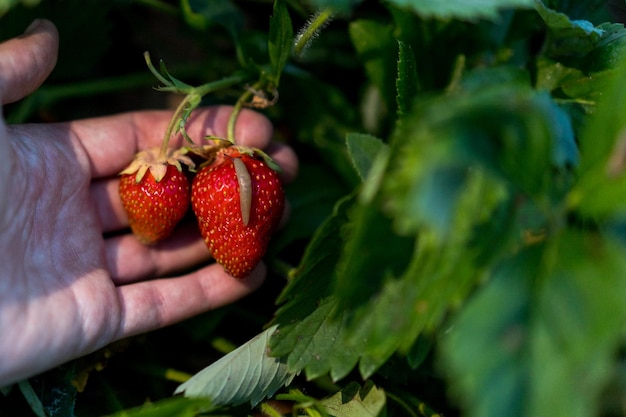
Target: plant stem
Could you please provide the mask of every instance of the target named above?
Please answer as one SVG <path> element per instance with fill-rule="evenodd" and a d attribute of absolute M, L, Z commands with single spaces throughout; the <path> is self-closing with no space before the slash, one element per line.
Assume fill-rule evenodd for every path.
<path fill-rule="evenodd" d="M 188 93 L 178 106 L 173 114 L 165 133 L 160 150 L 160 156 L 165 157 L 168 149 L 169 141 L 181 119 L 181 114 L 187 110 L 187 106 L 191 105 L 194 108 L 188 109 L 189 112 L 193 111 L 200 102 L 201 97 L 214 91 L 240 83 L 246 80 L 247 76 L 244 74 L 237 74 L 220 80 L 204 84 L 194 88 Z"/>
<path fill-rule="evenodd" d="M 296 37 L 294 45 L 294 52 L 296 56 L 300 56 L 313 39 L 317 36 L 319 32 L 330 20 L 332 13 L 330 8 L 325 8 L 313 15 L 306 25 L 301 30 Z"/>
<path fill-rule="evenodd" d="M 239 73 L 219 80 L 204 84 L 194 88 L 195 93 L 201 97 L 206 95 L 217 90 L 232 86 L 236 84 L 244 82 L 249 80 L 250 76 L 245 73 Z"/>
<path fill-rule="evenodd" d="M 235 104 L 232 112 L 229 118 L 227 126 L 227 140 L 233 144 L 235 143 L 234 133 L 236 120 L 244 105 L 253 95 L 255 90 L 259 90 L 264 86 L 265 82 L 264 80 L 260 80 L 251 87 L 246 90 L 239 98 Z"/>
<path fill-rule="evenodd" d="M 144 58 L 147 65 L 152 74 L 162 83 L 167 86 L 170 86 L 172 83 L 164 77 L 163 77 L 159 71 L 157 71 L 153 64 L 152 65 L 151 58 L 149 52 L 145 51 L 147 52 L 144 52 Z"/>
<path fill-rule="evenodd" d="M 193 98 L 193 94 L 188 94 L 181 102 L 176 109 L 171 119 L 165 132 L 161 146 L 159 155 L 161 158 L 165 158 L 167 154 L 170 139 L 181 115 L 187 105 L 191 100 Z"/>
<path fill-rule="evenodd" d="M 236 120 L 243 106 L 243 103 L 253 94 L 247 90 L 239 99 L 235 104 L 232 112 L 229 118 L 227 126 L 227 140 L 233 144 L 235 143 L 234 132 L 234 128 Z"/>
<path fill-rule="evenodd" d="M 456 57 L 453 68 L 451 79 L 446 89 L 446 93 L 451 93 L 458 89 L 464 72 L 466 68 L 466 56 L 463 54 L 461 54 Z"/>

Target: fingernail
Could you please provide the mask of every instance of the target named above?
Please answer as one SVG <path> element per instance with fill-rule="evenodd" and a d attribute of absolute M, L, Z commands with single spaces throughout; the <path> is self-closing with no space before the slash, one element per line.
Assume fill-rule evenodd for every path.
<path fill-rule="evenodd" d="M 32 21 L 32 22 L 26 29 L 24 33 L 25 34 L 30 34 L 36 31 L 36 30 L 41 24 L 43 20 L 41 19 L 36 19 Z"/>

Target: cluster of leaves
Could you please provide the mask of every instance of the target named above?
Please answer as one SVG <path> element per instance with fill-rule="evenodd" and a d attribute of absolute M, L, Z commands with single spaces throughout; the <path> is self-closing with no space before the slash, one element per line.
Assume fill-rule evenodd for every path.
<path fill-rule="evenodd" d="M 281 297 L 274 323 L 279 326 L 270 341 L 271 355 L 284 358 L 291 372 L 304 372 L 310 380 L 329 373 L 334 380 L 344 379 L 356 365 L 363 379 L 372 377 L 394 355 L 400 354 L 416 372 L 423 366 L 424 350 L 434 346 L 439 370 L 469 416 L 534 415 L 587 416 L 599 411 L 599 397 L 610 377 L 619 372 L 614 358 L 623 339 L 626 287 L 622 226 L 624 213 L 624 118 L 619 111 L 624 98 L 623 25 L 576 20 L 540 2 L 493 2 L 474 7 L 454 3 L 390 2 L 387 20 L 363 18 L 349 22 L 349 33 L 370 81 L 391 121 L 388 136 L 347 133 L 344 150 L 363 183 L 336 205 L 333 215 L 319 228 Z M 467 19 L 498 17 L 494 23 L 467 23 Z"/>
<path fill-rule="evenodd" d="M 326 1 L 274 2 L 268 29 L 263 32 L 245 30 L 245 13 L 232 2 L 180 0 L 182 18 L 199 33 L 226 33 L 234 48 L 233 59 L 221 63 L 257 74 L 264 89 L 280 86 L 280 101 L 266 112 L 302 159 L 301 177 L 288 189 L 293 221 L 275 238 L 268 258 L 275 273 L 286 270 L 287 284 L 279 289 L 261 332 L 180 385 L 176 396 L 117 414 L 143 416 L 249 413 L 251 404 L 267 415 L 281 415 L 277 403 L 288 404 L 294 414 L 349 416 L 399 415 L 542 416 L 581 416 L 623 414 L 624 376 L 620 351 L 626 314 L 626 175 L 626 117 L 620 110 L 626 96 L 626 30 L 607 13 L 604 1 L 530 0 L 388 0 L 384 2 Z M 26 383 L 19 387 L 36 404 L 38 399 Z"/>

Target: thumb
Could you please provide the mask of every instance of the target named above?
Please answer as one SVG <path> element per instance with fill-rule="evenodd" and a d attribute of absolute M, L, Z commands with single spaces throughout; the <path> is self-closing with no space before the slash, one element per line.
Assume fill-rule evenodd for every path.
<path fill-rule="evenodd" d="M 6 104 L 19 100 L 26 96 L 40 86 L 50 73 L 56 64 L 58 49 L 58 32 L 53 23 L 47 20 L 37 19 L 27 28 L 23 35 L 9 40 L 0 44 L 0 104 Z"/>

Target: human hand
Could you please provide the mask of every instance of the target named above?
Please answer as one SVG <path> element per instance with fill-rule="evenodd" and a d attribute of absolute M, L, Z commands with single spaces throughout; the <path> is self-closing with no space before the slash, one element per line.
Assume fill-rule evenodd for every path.
<path fill-rule="evenodd" d="M 55 124 L 7 125 L 0 119 L 0 226 L 0 387 L 31 376 L 98 349 L 116 340 L 168 325 L 210 309 L 232 302 L 248 294 L 262 284 L 267 268 L 261 263 L 247 279 L 233 279 L 216 263 L 207 264 L 209 253 L 194 224 L 181 225 L 169 239 L 154 246 L 143 246 L 129 233 L 116 233 L 127 229 L 128 222 L 118 195 L 118 173 L 129 163 L 137 151 L 159 145 L 172 113 L 163 111 L 133 113 Z M 0 44 L 0 102 L 4 104 L 20 99 L 37 88 L 55 66 L 58 41 L 56 29 L 49 21 L 38 21 L 22 36 Z M 263 148 L 282 166 L 284 182 L 292 180 L 297 170 L 297 158 L 290 148 L 270 143 L 273 128 L 266 118 L 252 111 L 242 111 L 234 131 L 239 144 Z M 188 130 L 194 138 L 208 135 L 225 136 L 230 107 L 214 107 L 195 110 Z"/>

